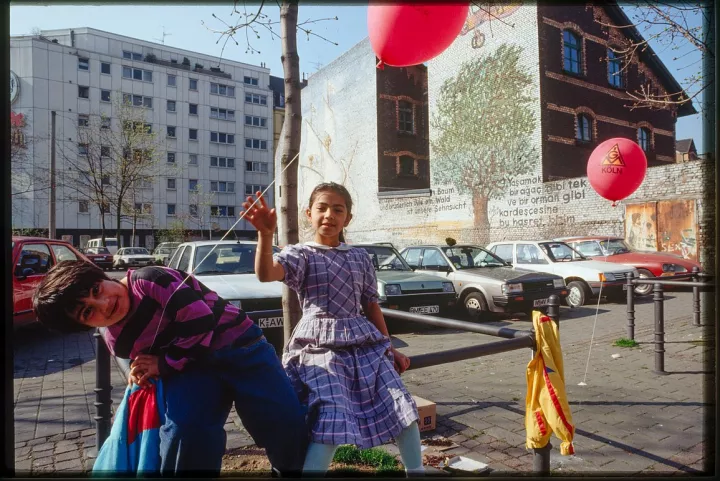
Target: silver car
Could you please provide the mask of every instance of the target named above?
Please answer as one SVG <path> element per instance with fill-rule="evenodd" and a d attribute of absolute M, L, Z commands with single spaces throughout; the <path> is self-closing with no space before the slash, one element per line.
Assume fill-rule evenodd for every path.
<path fill-rule="evenodd" d="M 462 307 L 471 318 L 478 319 L 488 312 L 510 313 L 519 312 L 529 313 L 534 309 L 541 309 L 548 305 L 550 295 L 556 294 L 563 300 L 568 294 L 563 278 L 557 275 L 514 268 L 510 265 L 484 248 L 472 245 L 460 245 L 450 246 L 420 245 L 403 249 L 401 254 L 410 266 L 422 273 L 434 275 L 452 282 L 458 294 L 458 305 Z"/>

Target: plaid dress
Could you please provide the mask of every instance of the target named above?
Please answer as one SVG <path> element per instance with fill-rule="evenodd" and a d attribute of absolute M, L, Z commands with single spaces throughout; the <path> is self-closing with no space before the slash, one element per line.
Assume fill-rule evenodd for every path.
<path fill-rule="evenodd" d="M 364 250 L 341 245 L 337 249 L 313 244 L 287 246 L 275 258 L 285 269 L 285 283 L 297 292 L 303 309 L 303 315 L 285 350 L 282 362 L 302 402 L 307 402 L 312 427 L 311 438 L 314 443 L 338 445 L 353 444 L 363 449 L 387 443 L 418 419 L 417 407 L 394 368 L 390 342 L 361 312 L 362 303 L 377 302 L 377 281 L 371 259 Z"/>

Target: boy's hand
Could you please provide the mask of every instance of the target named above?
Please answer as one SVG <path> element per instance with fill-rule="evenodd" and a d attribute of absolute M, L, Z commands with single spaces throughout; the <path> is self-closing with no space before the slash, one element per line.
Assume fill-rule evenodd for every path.
<path fill-rule="evenodd" d="M 397 350 L 393 347 L 390 348 L 394 358 L 394 366 L 396 371 L 401 375 L 410 365 L 410 359 L 406 356 Z"/>
<path fill-rule="evenodd" d="M 254 200 L 251 196 L 247 197 L 247 201 L 242 204 L 245 210 L 240 213 L 241 216 L 247 210 L 245 217 L 260 233 L 270 235 L 274 234 L 277 223 L 277 217 L 275 209 L 269 209 L 265 200 L 260 191 L 259 190 L 256 194 L 258 201 L 254 206 L 250 207 L 253 204 Z"/>
<path fill-rule="evenodd" d="M 136 357 L 132 364 L 129 380 L 129 386 L 134 383 L 143 388 L 147 388 L 150 387 L 150 378 L 159 379 L 159 357 L 145 354 L 141 354 Z"/>

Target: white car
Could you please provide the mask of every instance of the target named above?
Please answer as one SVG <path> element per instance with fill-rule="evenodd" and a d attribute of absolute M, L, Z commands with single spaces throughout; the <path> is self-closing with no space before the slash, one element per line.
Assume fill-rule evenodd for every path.
<path fill-rule="evenodd" d="M 138 247 L 126 247 L 118 250 L 113 256 L 113 266 L 116 268 L 141 267 L 154 264 L 154 260 L 150 253 L 146 248 Z"/>
<path fill-rule="evenodd" d="M 637 277 L 637 270 L 632 267 L 607 262 L 590 260 L 564 242 L 554 241 L 505 241 L 490 243 L 486 248 L 504 260 L 523 269 L 550 273 L 561 275 L 565 280 L 569 291 L 566 301 L 570 307 L 583 306 L 592 296 L 597 297 L 600 293 L 602 285 L 602 294 L 612 301 L 625 302 L 627 296 L 623 290 L 626 273 L 633 272 Z"/>

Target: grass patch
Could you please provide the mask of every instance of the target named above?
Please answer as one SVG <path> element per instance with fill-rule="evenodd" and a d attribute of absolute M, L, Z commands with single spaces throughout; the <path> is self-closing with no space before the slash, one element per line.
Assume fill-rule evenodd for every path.
<path fill-rule="evenodd" d="M 614 346 L 619 347 L 635 347 L 639 345 L 635 340 L 633 340 L 625 338 L 620 338 L 613 343 Z"/>
<path fill-rule="evenodd" d="M 512 400 L 515 401 L 519 401 L 519 397 L 513 397 Z"/>
<path fill-rule="evenodd" d="M 399 464 L 393 455 L 379 448 L 373 448 L 361 450 L 354 446 L 350 445 L 339 446 L 332 460 L 336 463 L 347 465 L 356 465 L 367 466 L 375 468 L 377 472 L 393 472 L 399 470 Z M 353 469 L 349 467 L 343 469 Z"/>

